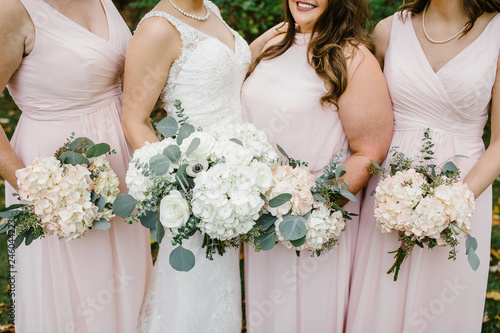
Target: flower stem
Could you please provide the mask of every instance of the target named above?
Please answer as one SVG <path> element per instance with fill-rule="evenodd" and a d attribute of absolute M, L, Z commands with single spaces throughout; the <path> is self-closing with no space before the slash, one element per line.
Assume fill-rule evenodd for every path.
<path fill-rule="evenodd" d="M 392 267 L 391 267 L 387 273 L 388 274 L 390 274 L 394 272 L 394 281 L 397 281 L 399 271 L 404 260 L 405 259 L 407 250 L 406 250 L 402 248 L 404 246 L 402 246 L 396 251 L 390 252 L 388 253 L 393 253 L 397 252 L 395 256 L 396 260 Z"/>

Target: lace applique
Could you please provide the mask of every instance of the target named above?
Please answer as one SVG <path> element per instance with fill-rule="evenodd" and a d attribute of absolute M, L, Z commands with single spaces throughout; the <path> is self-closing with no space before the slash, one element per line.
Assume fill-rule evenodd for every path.
<path fill-rule="evenodd" d="M 240 90 L 251 60 L 251 55 L 248 45 L 240 35 L 233 30 L 222 20 L 216 6 L 208 0 L 207 7 L 220 18 L 233 35 L 235 39 L 235 48 L 234 52 L 226 45 L 218 39 L 208 35 L 196 29 L 167 13 L 158 11 L 148 12 L 140 22 L 150 17 L 162 17 L 169 21 L 180 33 L 182 42 L 181 54 L 171 65 L 168 78 L 162 93 L 161 98 L 165 105 L 165 109 L 169 115 L 175 116 L 175 109 L 173 105 L 176 100 L 180 100 L 191 123 L 196 126 L 207 127 L 219 124 L 242 122 L 242 112 L 240 98 Z"/>

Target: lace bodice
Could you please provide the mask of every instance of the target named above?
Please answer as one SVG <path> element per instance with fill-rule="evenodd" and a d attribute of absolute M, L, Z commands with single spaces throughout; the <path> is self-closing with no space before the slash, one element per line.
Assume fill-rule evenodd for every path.
<path fill-rule="evenodd" d="M 180 99 L 191 124 L 197 126 L 208 127 L 214 124 L 222 124 L 242 122 L 242 114 L 240 96 L 240 90 L 251 60 L 251 55 L 248 45 L 243 38 L 226 24 L 235 39 L 235 48 L 234 52 L 217 38 L 208 35 L 196 29 L 167 13 L 159 11 L 152 11 L 145 15 L 141 22 L 151 17 L 162 17 L 169 21 L 180 33 L 182 41 L 182 48 L 180 57 L 173 62 L 170 68 L 169 75 L 161 97 L 168 114 L 175 117 L 175 109 L 173 105 L 176 100 Z M 223 22 L 217 7 L 211 1 L 205 1 L 207 8 Z"/>

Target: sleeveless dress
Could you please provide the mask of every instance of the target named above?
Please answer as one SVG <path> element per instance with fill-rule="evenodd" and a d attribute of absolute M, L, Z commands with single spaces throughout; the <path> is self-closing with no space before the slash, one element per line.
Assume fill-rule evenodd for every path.
<path fill-rule="evenodd" d="M 374 216 L 374 198 L 370 195 L 381 178 L 376 176 L 369 184 L 361 211 L 359 232 L 357 242 L 348 313 L 347 332 L 426 332 L 481 332 L 489 263 L 492 211 L 492 192 L 490 187 L 476 199 L 476 207 L 472 222 L 472 234 L 478 241 L 477 253 L 481 261 L 478 271 L 473 271 L 468 264 L 463 239 L 457 249 L 457 261 L 447 260 L 450 247 L 438 247 L 431 250 L 415 247 L 412 254 L 402 265 L 398 280 L 394 282 L 392 275 L 385 274 L 394 262 L 394 255 L 387 252 L 396 250 L 399 246 L 397 233 L 383 234 L 378 230 Z M 469 157 L 452 159 L 461 170 L 461 177 L 465 177 L 484 152 L 482 136 L 487 119 L 500 48 L 500 15 L 496 15 L 477 39 L 436 73 L 429 64 L 417 38 L 409 14 L 403 22 L 397 13 L 393 18 L 390 40 L 385 59 L 384 71 L 393 103 L 395 128 L 391 146 L 397 146 L 399 151 L 416 160 L 420 153 L 423 133 L 427 127 L 435 144 L 434 149 L 437 166 L 458 153 Z"/>
<path fill-rule="evenodd" d="M 348 299 L 349 279 L 357 229 L 357 218 L 347 222 L 346 229 L 339 238 L 339 245 L 332 250 L 318 257 L 311 257 L 310 252 L 304 249 L 298 258 L 295 251 L 277 243 L 272 250 L 257 252 L 250 246 L 245 246 L 245 273 L 246 319 L 248 332 L 330 333 L 343 331 Z M 242 89 L 242 101 L 245 118 L 259 129 L 265 131 L 272 145 L 278 144 L 292 157 L 309 163 L 309 170 L 316 176 L 322 175 L 323 167 L 342 149 L 348 149 L 348 141 L 335 106 L 323 109 L 319 100 L 327 91 L 324 83 L 307 61 L 307 47 L 311 34 L 297 34 L 295 42 L 284 54 L 276 58 L 260 62 L 252 74 L 245 82 Z M 359 203 L 349 203 L 345 208 L 350 212 L 359 214 Z"/>
<path fill-rule="evenodd" d="M 97 36 L 69 19 L 42 0 L 21 0 L 32 20 L 36 32 L 34 49 L 23 61 L 7 85 L 9 91 L 22 113 L 11 143 L 22 162 L 27 165 L 39 156 L 52 156 L 73 132 L 77 136 L 86 136 L 95 142 L 107 142 L 117 153 L 109 158 L 112 167 L 120 178 L 120 192 L 127 192 L 124 180 L 130 152 L 121 128 L 121 87 L 120 76 L 123 72 L 125 52 L 131 36 L 127 26 L 110 0 L 101 0 L 108 21 L 109 41 Z M 151 266 L 151 258 L 148 232 L 139 224 L 130 225 L 115 217 L 108 231 L 92 230 L 80 239 L 64 241 L 52 236 L 37 240 L 27 247 L 23 245 L 16 251 L 15 266 L 12 270 L 15 280 L 16 332 L 78 332 L 85 333 L 108 332 L 135 332 L 141 303 L 144 296 Z M 7 205 L 17 202 L 12 196 L 12 187 L 7 187 Z"/>
<path fill-rule="evenodd" d="M 196 265 L 190 272 L 178 272 L 169 265 L 169 255 L 174 248 L 168 239 L 164 239 L 160 247 L 149 289 L 142 308 L 138 331 L 148 333 L 158 332 L 193 333 L 205 332 L 210 333 L 241 333 L 241 288 L 239 266 L 239 250 L 230 248 L 223 256 L 215 255 L 213 262 L 205 258 L 205 249 L 201 247 L 203 236 L 199 232 L 183 243 L 183 247 L 190 249 L 195 255 Z M 242 122 L 242 115 L 240 97 L 241 86 L 251 60 L 249 47 L 242 37 L 226 25 L 235 38 L 235 52 L 218 39 L 208 35 L 196 29 L 165 12 L 153 11 L 145 15 L 141 22 L 152 17 L 162 17 L 171 23 L 180 33 L 182 43 L 181 56 L 171 64 L 168 78 L 161 97 L 168 115 L 175 116 L 174 100 L 180 100 L 190 123 L 204 128 Z M 222 20 L 217 7 L 212 2 L 204 2 L 211 12 Z"/>

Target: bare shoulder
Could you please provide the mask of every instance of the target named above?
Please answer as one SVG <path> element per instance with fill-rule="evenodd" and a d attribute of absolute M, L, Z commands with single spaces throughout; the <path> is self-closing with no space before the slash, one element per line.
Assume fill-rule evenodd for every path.
<path fill-rule="evenodd" d="M 274 46 L 275 45 L 282 41 L 285 38 L 286 34 L 284 33 L 280 34 L 279 34 L 270 39 L 265 45 L 263 49 L 263 51 L 264 51 L 270 47 Z"/>
<path fill-rule="evenodd" d="M 376 26 L 372 34 L 372 39 L 375 49 L 374 54 L 380 65 L 383 69 L 384 58 L 385 60 L 385 55 L 389 46 L 392 26 L 394 15 L 386 18 L 379 22 Z"/>
<path fill-rule="evenodd" d="M 347 60 L 348 71 L 353 74 L 360 66 L 365 67 L 378 66 L 377 60 L 370 50 L 364 45 L 360 44 L 355 46 L 353 45 L 349 45 L 344 48 L 344 54 Z"/>
<path fill-rule="evenodd" d="M 134 38 L 135 37 L 143 38 L 155 42 L 167 42 L 180 38 L 180 34 L 170 21 L 163 17 L 159 16 L 152 16 L 145 19 L 137 28 L 134 34 Z"/>
<path fill-rule="evenodd" d="M 26 10 L 22 4 L 19 0 L 0 0 L 0 6 L 3 10 L 0 10 L 0 28 L 2 32 L 0 38 L 7 37 L 10 33 L 25 34 L 29 31 L 29 27 L 32 27 L 32 23 L 30 18 Z"/>

